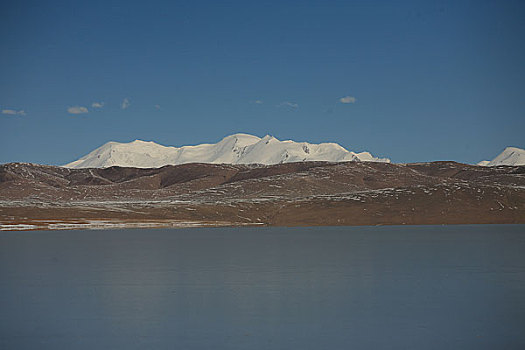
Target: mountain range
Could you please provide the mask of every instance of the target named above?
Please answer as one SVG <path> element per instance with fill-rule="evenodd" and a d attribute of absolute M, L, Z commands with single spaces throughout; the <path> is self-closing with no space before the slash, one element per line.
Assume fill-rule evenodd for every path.
<path fill-rule="evenodd" d="M 348 150 L 336 143 L 326 143 L 314 144 L 306 142 L 296 142 L 291 140 L 281 141 L 274 137 L 267 135 L 262 138 L 253 135 L 238 133 L 226 137 L 214 144 L 203 144 L 178 147 L 164 146 L 151 141 L 136 140 L 128 143 L 109 142 L 77 160 L 63 166 L 69 168 L 105 168 L 114 166 L 144 168 L 157 168 L 169 165 L 178 165 L 190 163 L 227 164 L 254 164 L 271 165 L 285 163 L 313 161 L 343 162 L 347 161 L 376 162 L 390 163 L 390 159 L 375 157 L 368 152 L 357 153 Z M 525 150 L 514 147 L 507 147 L 502 153 L 492 160 L 479 162 L 478 166 L 493 166 L 506 165 L 510 166 L 525 165 Z"/>
<path fill-rule="evenodd" d="M 447 161 L 405 164 L 392 164 L 388 158 L 377 158 L 366 152 L 354 153 L 334 143 L 313 144 L 305 142 L 281 141 L 269 135 L 262 138 L 246 134 L 233 134 L 217 143 L 178 147 L 166 147 L 156 143 L 137 140 L 129 143 L 109 142 L 78 160 L 61 167 L 23 163 L 0 164 L 0 230 L 96 228 L 267 225 L 293 226 L 332 225 L 360 225 L 525 223 L 525 165 L 525 150 L 510 146 L 493 160 L 470 165 Z"/>
<path fill-rule="evenodd" d="M 239 133 L 225 137 L 220 142 L 213 144 L 202 144 L 193 146 L 169 147 L 152 142 L 137 140 L 129 143 L 109 142 L 91 152 L 85 156 L 64 166 L 70 168 L 104 168 L 113 166 L 147 168 L 156 168 L 168 165 L 177 165 L 189 163 L 232 164 L 257 164 L 270 165 L 282 163 L 309 161 L 329 161 L 333 162 L 356 161 L 390 162 L 388 158 L 376 158 L 368 152 L 357 153 L 349 151 L 335 143 L 329 143 L 313 144 L 305 142 L 297 142 L 289 140 L 281 141 L 269 135 L 262 138 L 252 135 Z"/>

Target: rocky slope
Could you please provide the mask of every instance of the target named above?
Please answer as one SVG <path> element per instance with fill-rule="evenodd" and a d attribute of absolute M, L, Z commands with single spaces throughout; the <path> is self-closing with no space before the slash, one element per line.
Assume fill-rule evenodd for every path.
<path fill-rule="evenodd" d="M 395 164 L 368 162 L 298 162 L 264 166 L 260 165 L 190 164 L 145 169 L 120 167 L 77 169 L 17 163 L 0 165 L 0 226 L 4 229 L 22 229 L 141 226 L 248 225 L 343 225 L 525 223 L 525 167 L 516 166 L 488 167 L 473 166 L 452 162 L 440 162 L 409 164 Z"/>

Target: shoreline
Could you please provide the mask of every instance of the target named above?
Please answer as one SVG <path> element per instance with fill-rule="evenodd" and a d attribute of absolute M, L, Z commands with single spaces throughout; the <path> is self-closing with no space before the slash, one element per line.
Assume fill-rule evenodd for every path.
<path fill-rule="evenodd" d="M 43 220 L 14 223 L 4 223 L 0 222 L 0 231 L 8 232 L 23 231 L 42 231 L 87 230 L 101 230 L 124 229 L 166 228 L 175 228 L 230 227 L 253 226 L 263 226 L 263 224 L 250 224 L 223 222 L 205 221 L 194 221 L 176 220 L 154 221 L 120 220 L 85 220 L 80 219 L 76 220 Z"/>
<path fill-rule="evenodd" d="M 176 229 L 199 228 L 234 228 L 245 227 L 249 228 L 264 227 L 308 228 L 315 227 L 367 227 L 390 226 L 458 226 L 483 225 L 525 225 L 525 223 L 475 223 L 471 222 L 457 223 L 430 223 L 426 224 L 422 223 L 414 224 L 352 224 L 330 225 L 275 225 L 263 223 L 216 222 L 171 220 L 162 221 L 104 220 L 77 220 L 63 221 L 53 220 L 51 221 L 30 221 L 26 223 L 0 223 L 0 232 L 19 232 L 42 231 L 69 231 L 86 230 L 101 231 L 106 230 L 151 229 Z"/>

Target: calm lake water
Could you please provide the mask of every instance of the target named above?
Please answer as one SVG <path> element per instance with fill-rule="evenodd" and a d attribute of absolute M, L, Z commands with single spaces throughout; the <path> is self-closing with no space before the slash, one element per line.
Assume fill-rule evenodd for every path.
<path fill-rule="evenodd" d="M 0 232 L 0 349 L 521 349 L 525 349 L 525 225 L 481 225 L 476 226 L 280 228 L 159 229 L 149 230 Z"/>

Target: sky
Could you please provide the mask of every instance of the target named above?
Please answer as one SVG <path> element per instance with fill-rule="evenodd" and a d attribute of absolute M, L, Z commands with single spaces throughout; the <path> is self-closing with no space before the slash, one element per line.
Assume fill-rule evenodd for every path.
<path fill-rule="evenodd" d="M 174 146 L 217 142 L 225 136 L 239 132 L 315 143 L 335 142 L 352 151 L 369 151 L 375 156 L 388 157 L 395 162 L 450 160 L 471 163 L 493 158 L 508 146 L 525 147 L 525 2 L 521 1 L 253 1 L 11 1 L 0 2 L 0 162 L 28 162 L 59 165 L 75 160 L 109 141 L 129 142 L 138 139 Z"/>

